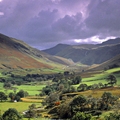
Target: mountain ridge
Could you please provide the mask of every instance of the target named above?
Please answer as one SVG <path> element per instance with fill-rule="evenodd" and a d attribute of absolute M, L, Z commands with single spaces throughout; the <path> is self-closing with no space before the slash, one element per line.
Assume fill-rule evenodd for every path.
<path fill-rule="evenodd" d="M 120 52 L 120 38 L 115 38 L 117 39 L 111 39 L 100 44 L 87 44 L 75 45 L 71 45 L 68 47 L 66 47 L 57 53 L 55 55 L 63 57 L 68 59 L 72 59 L 75 62 L 80 62 L 84 64 L 90 65 L 95 64 L 100 64 L 106 61 L 119 54 Z M 55 50 L 57 46 L 55 46 L 54 48 L 54 52 Z M 46 50 L 45 52 L 47 52 Z M 49 50 L 50 52 L 50 49 Z"/>
<path fill-rule="evenodd" d="M 50 69 L 54 67 L 50 64 L 53 63 L 63 65 L 69 65 L 73 63 L 68 60 L 64 58 L 65 60 L 57 58 L 57 57 L 49 55 L 48 54 L 41 51 L 37 49 L 33 48 L 27 44 L 22 41 L 12 38 L 9 37 L 5 35 L 1 34 L 0 35 L 0 68 L 48 68 Z M 51 58 L 53 59 L 50 59 Z"/>

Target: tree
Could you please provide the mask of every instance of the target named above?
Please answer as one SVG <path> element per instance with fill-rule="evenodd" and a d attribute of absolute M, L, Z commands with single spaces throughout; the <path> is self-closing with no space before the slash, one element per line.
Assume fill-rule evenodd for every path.
<path fill-rule="evenodd" d="M 84 111 L 85 106 L 87 102 L 87 100 L 85 96 L 81 95 L 80 95 L 76 97 L 75 97 L 70 104 L 71 105 L 71 109 L 74 113 L 75 112 L 79 110 L 80 111 Z"/>
<path fill-rule="evenodd" d="M 56 111 L 59 116 L 60 119 L 67 119 L 72 117 L 71 114 L 72 116 L 71 112 L 70 103 L 69 101 L 65 101 L 64 103 L 60 105 Z"/>
<path fill-rule="evenodd" d="M 110 109 L 110 106 L 113 105 L 114 105 L 118 98 L 114 96 L 109 92 L 104 92 L 101 98 L 102 98 L 102 101 L 100 101 L 100 109 L 106 110 Z"/>
<path fill-rule="evenodd" d="M 72 118 L 72 120 L 89 120 L 93 117 L 92 116 L 91 114 L 86 114 L 83 112 L 77 112 Z"/>
<path fill-rule="evenodd" d="M 11 88 L 11 83 L 4 83 L 3 87 L 6 88 Z"/>
<path fill-rule="evenodd" d="M 63 91 L 64 87 L 64 85 L 63 84 L 59 84 L 58 89 L 59 91 Z"/>
<path fill-rule="evenodd" d="M 73 84 L 79 84 L 80 83 L 82 79 L 81 76 L 77 76 L 72 80 Z"/>
<path fill-rule="evenodd" d="M 110 115 L 105 116 L 105 120 L 120 120 L 120 113 L 119 112 L 116 112 L 112 113 L 108 114 Z"/>
<path fill-rule="evenodd" d="M 30 118 L 27 120 L 31 120 L 29 119 L 36 117 L 36 112 L 35 108 L 36 110 L 36 106 L 37 105 L 33 104 L 29 106 L 29 109 L 26 113 L 26 117 Z"/>
<path fill-rule="evenodd" d="M 20 96 L 20 98 L 27 96 L 28 96 L 28 93 L 25 91 L 21 90 L 15 95 Z"/>
<path fill-rule="evenodd" d="M 88 87 L 87 84 L 80 84 L 77 88 L 78 93 L 79 92 L 82 91 L 87 90 Z"/>
<path fill-rule="evenodd" d="M 99 83 L 98 84 L 100 88 L 104 87 L 104 86 L 101 82 Z"/>
<path fill-rule="evenodd" d="M 117 83 L 117 80 L 115 76 L 111 74 L 111 76 L 110 74 L 107 78 L 108 84 L 112 84 L 110 85 L 112 86 Z"/>
<path fill-rule="evenodd" d="M 0 92 L 0 99 L 2 103 L 3 100 L 7 100 L 7 94 L 6 96 L 4 92 Z"/>
<path fill-rule="evenodd" d="M 12 108 L 9 108 L 8 110 L 4 112 L 3 117 L 2 115 L 3 120 L 22 120 L 22 117 L 21 116 L 16 109 Z"/>
<path fill-rule="evenodd" d="M 49 95 L 52 91 L 52 89 L 48 86 L 47 86 L 43 88 L 42 91 L 44 93 L 47 95 Z"/>
<path fill-rule="evenodd" d="M 16 95 L 12 92 L 9 93 L 9 99 L 10 97 L 11 101 L 14 101 L 15 96 Z"/>
<path fill-rule="evenodd" d="M 64 74 L 64 76 L 68 76 L 70 72 L 69 71 L 65 71 Z"/>
<path fill-rule="evenodd" d="M 59 100 L 59 94 L 55 93 L 51 93 L 45 100 L 48 105 L 49 106 L 53 106 L 55 102 L 58 102 Z"/>
<path fill-rule="evenodd" d="M 22 99 L 19 98 L 21 97 L 16 95 L 14 99 L 15 100 L 18 102 Z"/>

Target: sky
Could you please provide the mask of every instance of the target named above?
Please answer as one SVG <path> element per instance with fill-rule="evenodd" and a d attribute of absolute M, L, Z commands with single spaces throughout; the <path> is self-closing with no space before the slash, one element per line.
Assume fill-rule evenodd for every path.
<path fill-rule="evenodd" d="M 41 50 L 49 48 L 54 46 L 60 43 L 67 44 L 72 44 L 91 43 L 95 44 L 96 43 L 100 43 L 109 39 L 112 39 L 120 36 L 120 0 L 0 0 L 0 33 L 4 34 L 11 37 L 21 40 L 32 46 Z"/>

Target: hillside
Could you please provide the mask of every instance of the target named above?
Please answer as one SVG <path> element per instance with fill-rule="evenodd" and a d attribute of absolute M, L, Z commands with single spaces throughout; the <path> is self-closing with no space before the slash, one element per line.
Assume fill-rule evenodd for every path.
<path fill-rule="evenodd" d="M 90 71 L 95 70 L 93 71 L 98 70 L 96 71 L 100 70 L 103 70 L 113 68 L 119 67 L 120 65 L 120 54 L 116 56 L 107 61 L 102 63 L 103 64 L 95 65 L 91 66 L 87 71 L 89 70 Z"/>
<path fill-rule="evenodd" d="M 44 50 L 42 51 L 45 52 L 51 55 L 55 55 L 64 49 L 70 46 L 70 45 L 63 44 L 59 44 L 55 46 L 55 47 Z"/>
<path fill-rule="evenodd" d="M 120 43 L 120 38 L 115 38 L 117 39 L 110 39 L 100 44 L 101 46 L 105 45 L 118 44 Z"/>
<path fill-rule="evenodd" d="M 68 47 L 66 47 L 57 53 L 55 55 L 63 57 L 68 59 L 72 59 L 75 62 L 80 62 L 84 64 L 90 65 L 95 64 L 100 64 L 110 59 L 119 54 L 120 54 L 120 38 L 115 38 L 117 39 L 111 39 L 107 41 L 100 44 L 95 45 L 91 44 L 76 45 L 72 46 L 72 45 Z M 54 52 L 57 48 L 57 45 L 56 47 L 49 49 L 49 52 L 54 49 Z"/>
<path fill-rule="evenodd" d="M 0 34 L 0 68 L 10 68 L 8 69 L 13 68 L 53 68 L 52 63 L 54 64 L 65 65 L 73 64 L 74 63 L 66 59 L 65 60 L 61 59 L 58 58 L 47 54 L 43 52 L 41 52 L 41 51 L 31 47 L 25 43 L 19 40 L 12 38 L 9 37 L 2 34 Z"/>

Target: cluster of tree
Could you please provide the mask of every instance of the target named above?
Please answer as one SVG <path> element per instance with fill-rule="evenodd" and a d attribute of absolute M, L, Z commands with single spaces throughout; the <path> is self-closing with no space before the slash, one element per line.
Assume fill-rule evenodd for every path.
<path fill-rule="evenodd" d="M 28 92 L 23 90 L 20 90 L 20 91 L 16 93 L 14 92 L 15 93 L 11 92 L 9 93 L 9 97 L 11 100 L 12 101 L 16 100 L 18 103 L 21 99 L 22 98 L 28 96 Z"/>
<path fill-rule="evenodd" d="M 120 120 L 120 114 L 117 110 L 116 112 L 110 113 L 108 114 L 110 115 L 105 116 L 105 120 Z"/>
<path fill-rule="evenodd" d="M 71 120 L 92 120 L 92 115 L 91 114 L 87 114 L 83 112 L 77 112 L 72 118 Z"/>
<path fill-rule="evenodd" d="M 109 69 L 120 67 L 120 65 L 118 64 L 112 64 L 114 65 L 109 65 Z"/>
<path fill-rule="evenodd" d="M 12 101 L 16 100 L 18 103 L 20 101 L 22 97 L 28 96 L 28 92 L 21 90 L 15 94 L 15 92 L 13 93 L 14 92 L 10 92 L 8 96 L 4 93 L 5 92 L 0 92 L 0 99 L 1 103 L 2 101 L 6 101 L 8 98 L 9 97 L 11 100 Z"/>
<path fill-rule="evenodd" d="M 30 120 L 30 118 L 33 118 L 37 116 L 36 113 L 36 106 L 37 105 L 33 104 L 31 105 L 30 105 L 26 113 L 25 112 L 25 117 L 29 118 L 27 119 Z"/>
<path fill-rule="evenodd" d="M 0 78 L 0 82 L 2 82 L 6 84 L 8 86 L 7 84 L 9 83 L 10 86 L 10 84 L 13 85 L 11 84 L 15 85 L 19 85 L 24 84 L 30 82 L 40 81 L 44 81 L 49 80 L 54 78 L 55 74 L 28 74 L 24 76 L 14 74 L 10 72 L 6 72 L 1 74 L 8 75 L 9 75 L 9 78 L 5 77 L 7 78 Z"/>
<path fill-rule="evenodd" d="M 71 85 L 79 84 L 82 80 L 81 76 L 77 75 L 76 76 L 74 72 L 72 73 L 68 72 L 70 71 L 66 71 L 62 74 L 63 73 L 59 73 L 55 75 L 54 76 L 54 77 L 52 81 L 55 82 L 59 82 L 59 84 L 62 80 L 69 81 Z"/>
<path fill-rule="evenodd" d="M 117 83 L 117 80 L 115 76 L 111 74 L 111 76 L 110 74 L 107 78 L 107 82 L 109 83 L 103 84 L 101 82 L 97 84 L 90 85 L 84 84 L 80 84 L 77 88 L 77 90 L 78 92 L 88 90 L 92 90 L 100 88 L 104 88 L 108 86 L 112 86 Z"/>
<path fill-rule="evenodd" d="M 80 76 L 76 76 L 74 72 L 70 73 L 69 71 L 65 71 L 64 73 L 50 74 L 28 74 L 24 76 L 16 75 L 10 72 L 6 73 L 2 73 L 6 75 L 10 74 L 8 75 L 12 78 L 2 78 L 1 77 L 0 82 L 2 82 L 6 85 L 4 86 L 9 88 L 13 85 L 19 85 L 24 84 L 29 82 L 42 81 L 51 80 L 52 78 L 53 82 L 57 82 L 62 80 L 63 79 L 68 81 L 68 79 L 71 83 L 72 84 L 79 84 L 81 82 L 81 78 Z"/>
<path fill-rule="evenodd" d="M 91 97 L 93 96 L 86 97 L 82 95 L 75 96 L 72 100 L 66 101 L 59 106 L 56 111 L 57 111 L 58 117 L 62 119 L 66 119 L 73 118 L 72 120 L 76 120 L 79 119 L 75 116 L 79 116 L 81 118 L 84 116 L 86 119 L 81 119 L 83 120 L 91 120 L 86 118 L 91 118 L 91 114 L 93 116 L 97 116 L 99 117 L 102 113 L 103 110 L 110 110 L 114 104 L 115 105 L 117 103 L 118 97 L 114 96 L 110 93 L 108 92 L 104 92 L 100 99 L 96 98 Z"/>
<path fill-rule="evenodd" d="M 52 79 L 54 76 L 54 74 L 28 74 L 22 79 L 27 82 L 40 81 L 44 81 Z"/>
<path fill-rule="evenodd" d="M 120 65 L 118 64 L 111 64 L 113 65 L 109 65 L 109 66 L 104 68 L 105 71 L 109 69 L 117 68 L 120 67 Z"/>
<path fill-rule="evenodd" d="M 17 110 L 13 108 L 10 108 L 4 112 L 3 115 L 0 115 L 0 120 L 22 120 L 22 117 Z"/>
<path fill-rule="evenodd" d="M 0 92 L 0 101 L 3 102 L 1 101 L 6 101 L 7 100 L 7 96 L 4 92 Z"/>
<path fill-rule="evenodd" d="M 58 91 L 62 93 L 76 92 L 76 91 L 75 87 L 72 86 L 70 81 L 62 80 L 60 81 L 62 82 L 55 83 L 51 85 L 49 85 L 43 88 L 40 94 L 41 95 L 49 95 L 54 92 L 58 92 Z"/>
<path fill-rule="evenodd" d="M 55 92 L 53 93 L 52 93 L 48 96 L 46 97 L 43 103 L 44 104 L 48 107 L 46 108 L 50 108 L 54 106 L 54 105 L 58 105 L 55 103 L 61 104 L 57 102 L 61 101 L 60 100 L 60 94 L 56 92 Z"/>
<path fill-rule="evenodd" d="M 10 108 L 3 113 L 2 116 L 0 113 L 0 120 L 23 120 L 23 117 L 28 118 L 28 120 L 30 120 L 32 118 L 36 118 L 40 117 L 40 113 L 38 111 L 37 113 L 37 108 L 35 104 L 33 104 L 29 106 L 27 111 L 23 113 L 25 114 L 21 115 L 15 108 Z"/>
<path fill-rule="evenodd" d="M 75 87 L 71 86 L 74 85 L 79 84 L 82 80 L 81 76 L 76 76 L 69 74 L 70 73 L 66 71 L 64 74 L 62 74 L 60 73 L 55 75 L 52 81 L 53 83 L 54 81 L 54 84 L 48 85 L 42 89 L 42 91 L 40 95 L 51 95 L 49 94 L 57 91 L 58 91 L 62 93 L 76 92 L 74 91 L 76 91 Z"/>
<path fill-rule="evenodd" d="M 9 79 L 11 80 L 7 79 L 0 79 L 0 82 L 4 83 L 4 87 L 9 89 L 10 88 L 14 85 L 20 85 L 25 83 L 25 81 L 23 79 L 19 78 L 19 80 L 15 79 Z"/>
<path fill-rule="evenodd" d="M 87 90 L 94 90 L 100 88 L 106 88 L 108 86 L 112 86 L 117 83 L 117 80 L 115 76 L 113 75 L 109 75 L 107 78 L 107 82 L 109 82 L 105 84 L 101 83 L 90 85 L 80 83 L 82 84 L 79 83 L 82 81 L 82 80 L 80 76 L 74 76 L 76 77 L 71 80 L 72 79 L 63 79 L 63 77 L 61 77 L 61 75 L 60 75 L 58 80 L 58 75 L 57 77 L 53 79 L 54 84 L 49 85 L 43 88 L 41 94 L 39 95 L 51 95 L 49 94 L 57 91 L 58 91 L 62 93 L 78 92 L 84 91 Z M 80 84 L 77 88 L 77 89 L 74 87 L 72 86 L 75 84 Z M 62 78 L 61 80 L 60 77 Z"/>
<path fill-rule="evenodd" d="M 95 118 L 93 118 L 91 114 L 87 114 L 83 112 L 77 112 L 72 118 L 71 120 L 95 120 Z M 114 113 L 109 113 L 109 115 L 104 116 L 104 120 L 120 120 L 120 113 L 118 112 L 112 112 Z M 97 119 L 97 118 L 96 117 L 96 119 Z"/>

